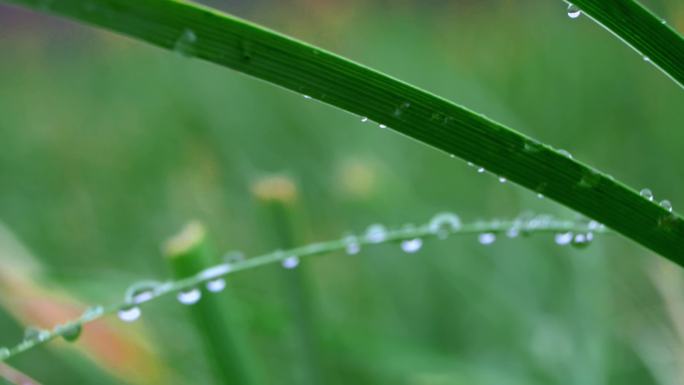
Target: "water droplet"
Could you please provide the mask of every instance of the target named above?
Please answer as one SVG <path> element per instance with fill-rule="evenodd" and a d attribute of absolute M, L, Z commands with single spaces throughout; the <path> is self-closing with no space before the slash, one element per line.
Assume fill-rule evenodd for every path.
<path fill-rule="evenodd" d="M 4 347 L 0 347 L 0 360 L 3 360 L 10 356 L 10 351 L 8 348 Z"/>
<path fill-rule="evenodd" d="M 414 238 L 416 239 L 405 240 L 401 242 L 401 248 L 404 252 L 409 253 L 414 253 L 418 251 L 419 251 L 422 246 L 423 242 L 421 238 Z"/>
<path fill-rule="evenodd" d="M 379 128 L 384 129 L 388 127 L 384 124 L 379 124 Z"/>
<path fill-rule="evenodd" d="M 208 291 L 216 293 L 221 291 L 225 289 L 226 285 L 226 281 L 222 278 L 218 278 L 218 279 L 211 280 L 206 283 L 206 287 Z"/>
<path fill-rule="evenodd" d="M 668 200 L 663 200 L 660 202 L 660 206 L 667 210 L 668 212 L 672 212 L 673 209 L 672 206 L 671 202 Z"/>
<path fill-rule="evenodd" d="M 488 245 L 493 244 L 496 240 L 496 235 L 493 233 L 481 233 L 483 234 L 479 234 L 478 239 L 479 243 L 483 245 Z"/>
<path fill-rule="evenodd" d="M 643 60 L 646 62 L 650 62 L 652 60 L 647 56 L 643 56 Z"/>
<path fill-rule="evenodd" d="M 506 235 L 510 238 L 516 238 L 520 233 L 520 229 L 517 227 L 511 227 L 506 231 Z"/>
<path fill-rule="evenodd" d="M 194 45 L 197 41 L 197 37 L 193 30 L 186 28 L 182 32 L 180 37 L 177 40 L 174 45 L 174 51 L 185 57 L 191 57 L 195 55 L 194 49 Z"/>
<path fill-rule="evenodd" d="M 214 266 L 208 268 L 199 273 L 199 277 L 203 280 L 209 280 L 214 279 L 229 273 L 232 269 L 230 264 L 226 263 L 225 264 L 221 264 Z"/>
<path fill-rule="evenodd" d="M 312 99 L 312 97 L 308 95 L 304 94 L 303 97 L 308 100 Z"/>
<path fill-rule="evenodd" d="M 81 324 L 70 324 L 72 325 L 67 325 L 62 328 L 61 335 L 63 339 L 69 342 L 73 342 L 77 340 L 80 336 L 82 332 L 83 328 Z"/>
<path fill-rule="evenodd" d="M 103 306 L 99 305 L 95 305 L 90 307 L 85 310 L 81 317 L 82 320 L 86 321 L 90 321 L 95 319 L 103 314 L 104 310 Z"/>
<path fill-rule="evenodd" d="M 378 243 L 382 242 L 386 239 L 387 235 L 387 229 L 383 225 L 379 224 L 374 224 L 369 226 L 366 231 L 365 236 L 368 241 L 372 243 Z"/>
<path fill-rule="evenodd" d="M 156 289 L 159 285 L 159 283 L 155 281 L 143 281 L 132 284 L 126 291 L 125 296 L 126 302 L 130 304 L 140 304 L 148 301 L 154 298 Z"/>
<path fill-rule="evenodd" d="M 508 180 L 504 177 L 501 177 L 501 175 L 498 179 L 500 183 L 504 183 Z"/>
<path fill-rule="evenodd" d="M 570 18 L 574 19 L 579 17 L 581 15 L 581 11 L 577 6 L 573 4 L 569 4 L 568 8 L 567 9 L 567 14 Z"/>
<path fill-rule="evenodd" d="M 177 297 L 178 301 L 183 304 L 187 305 L 191 305 L 197 303 L 201 298 L 201 291 L 197 288 L 191 288 L 193 289 L 178 292 Z"/>
<path fill-rule="evenodd" d="M 282 266 L 287 269 L 293 269 L 297 267 L 299 265 L 300 261 L 298 257 L 296 256 L 292 256 L 285 258 L 282 262 Z"/>
<path fill-rule="evenodd" d="M 523 146 L 523 151 L 529 153 L 535 153 L 539 152 L 543 149 L 543 145 L 537 142 L 530 141 L 526 141 Z"/>
<path fill-rule="evenodd" d="M 571 232 L 563 232 L 565 233 L 560 233 L 556 234 L 554 239 L 556 244 L 561 245 L 566 245 L 573 241 L 574 234 Z"/>
<path fill-rule="evenodd" d="M 362 118 L 361 116 L 361 122 L 364 123 L 368 121 L 369 120 L 368 117 L 363 116 Z"/>
<path fill-rule="evenodd" d="M 462 225 L 461 221 L 458 215 L 451 213 L 445 212 L 436 214 L 429 222 L 428 226 L 429 232 L 435 234 L 441 239 L 445 239 L 450 232 L 455 232 L 461 229 Z"/>
<path fill-rule="evenodd" d="M 484 173 L 486 171 L 484 167 L 479 167 L 477 170 L 478 173 Z"/>
<path fill-rule="evenodd" d="M 448 155 L 451 157 L 449 158 L 453 158 L 451 159 L 455 158 L 455 155 L 453 154 Z"/>
<path fill-rule="evenodd" d="M 471 162 L 467 162 L 467 165 L 470 167 L 474 167 L 474 164 Z"/>
<path fill-rule="evenodd" d="M 583 234 L 585 233 L 579 233 L 574 236 L 571 245 L 576 248 L 584 248 L 588 246 L 593 238 L 593 234 L 591 233 Z"/>
<path fill-rule="evenodd" d="M 356 237 L 351 235 L 345 238 L 345 250 L 348 255 L 354 255 L 359 253 L 361 249 L 361 247 Z"/>
<path fill-rule="evenodd" d="M 667 21 L 664 19 L 662 19 L 661 22 L 661 24 L 667 24 Z"/>
<path fill-rule="evenodd" d="M 567 151 L 563 149 L 560 149 L 556 151 L 566 157 L 570 159 L 572 159 L 573 158 L 571 154 Z"/>
<path fill-rule="evenodd" d="M 589 171 L 584 173 L 577 185 L 581 188 L 594 188 L 598 186 L 601 181 L 601 174 L 593 170 L 589 170 Z"/>
<path fill-rule="evenodd" d="M 400 117 L 403 113 L 406 110 L 411 106 L 410 102 L 404 102 L 398 107 L 394 110 L 393 115 L 396 117 Z"/>
<path fill-rule="evenodd" d="M 132 306 L 132 307 L 123 308 L 119 310 L 117 314 L 118 318 L 125 322 L 132 322 L 136 320 L 141 316 L 141 312 L 140 308 L 136 306 Z"/>
<path fill-rule="evenodd" d="M 46 330 L 31 326 L 28 326 L 24 332 L 24 340 L 37 341 L 41 342 L 46 340 L 50 337 L 50 332 Z"/>
<path fill-rule="evenodd" d="M 653 201 L 654 197 L 654 196 L 651 190 L 647 188 L 645 188 L 640 191 L 640 195 L 645 198 L 649 200 L 649 201 Z"/>
<path fill-rule="evenodd" d="M 598 230 L 601 225 L 600 223 L 594 220 L 592 220 L 588 222 L 587 227 L 590 230 Z"/>
<path fill-rule="evenodd" d="M 540 193 L 537 193 L 537 198 L 542 199 L 544 198 L 544 195 Z"/>

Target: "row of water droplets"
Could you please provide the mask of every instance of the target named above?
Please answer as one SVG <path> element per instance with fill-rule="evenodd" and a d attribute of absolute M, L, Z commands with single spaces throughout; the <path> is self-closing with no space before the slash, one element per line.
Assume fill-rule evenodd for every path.
<path fill-rule="evenodd" d="M 509 238 L 513 238 L 539 230 L 543 231 L 552 228 L 579 228 L 584 230 L 574 233 L 564 232 L 556 235 L 556 243 L 561 244 L 571 243 L 577 246 L 589 244 L 594 237 L 593 232 L 604 232 L 604 227 L 595 221 L 585 222 L 560 221 L 548 215 L 523 214 L 511 221 L 478 221 L 465 229 L 458 215 L 447 212 L 434 215 L 427 224 L 422 226 L 406 225 L 398 230 L 390 231 L 382 224 L 372 224 L 362 235 L 347 235 L 340 240 L 341 246 L 328 246 L 324 249 L 329 252 L 343 248 L 349 256 L 360 253 L 363 244 L 377 244 L 398 241 L 401 250 L 406 253 L 415 253 L 421 250 L 424 243 L 423 238 L 429 236 L 445 240 L 449 235 L 462 232 L 475 233 L 480 244 L 491 245 L 497 240 L 498 234 L 502 234 Z M 245 260 L 240 252 L 232 252 L 225 255 L 223 263 L 206 269 L 192 277 L 174 282 L 142 281 L 131 286 L 125 291 L 124 304 L 107 310 L 101 306 L 94 306 L 86 310 L 77 320 L 55 327 L 52 332 L 31 327 L 27 329 L 23 341 L 14 349 L 22 351 L 57 336 L 72 342 L 79 337 L 83 324 L 100 317 L 107 312 L 115 310 L 122 321 L 133 322 L 143 315 L 139 305 L 171 292 L 176 292 L 176 300 L 185 305 L 194 305 L 202 299 L 203 291 L 198 285 L 203 284 L 206 291 L 214 293 L 223 291 L 226 287 L 225 276 L 233 271 L 235 264 Z M 328 242 L 308 246 L 310 251 L 303 251 L 299 255 L 276 252 L 260 263 L 253 265 L 265 264 L 269 261 L 279 260 L 285 269 L 295 269 L 300 263 L 299 256 L 313 253 Z M 0 347 L 0 361 L 12 354 L 9 349 Z"/>
<path fill-rule="evenodd" d="M 126 306 L 122 307 L 117 313 L 118 317 L 123 321 L 128 322 L 132 322 L 138 319 L 142 315 L 139 305 L 155 298 L 160 295 L 173 289 L 173 283 L 169 282 L 161 283 L 153 281 L 144 281 L 133 285 L 128 289 L 125 295 L 125 300 Z M 227 253 L 224 257 L 224 263 L 207 268 L 196 275 L 197 278 L 204 283 L 206 291 L 213 293 L 217 293 L 223 291 L 227 285 L 224 276 L 228 274 L 232 271 L 232 264 L 239 262 L 244 260 L 244 254 L 235 251 Z M 198 303 L 202 297 L 202 290 L 198 287 L 192 287 L 187 289 L 178 291 L 176 298 L 181 304 L 188 305 L 192 305 Z"/>
<path fill-rule="evenodd" d="M 655 198 L 653 193 L 650 189 L 646 188 L 645 188 L 640 191 L 640 195 L 650 201 L 654 201 Z M 672 212 L 674 210 L 670 201 L 665 199 L 660 201 L 659 204 L 662 208 L 666 209 L 668 212 Z"/>

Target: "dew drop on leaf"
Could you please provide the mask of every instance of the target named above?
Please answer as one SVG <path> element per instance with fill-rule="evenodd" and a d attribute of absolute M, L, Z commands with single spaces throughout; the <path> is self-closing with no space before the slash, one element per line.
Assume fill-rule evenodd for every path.
<path fill-rule="evenodd" d="M 287 269 L 292 269 L 296 268 L 299 264 L 299 258 L 295 256 L 291 256 L 286 258 L 282 261 L 282 266 Z"/>
<path fill-rule="evenodd" d="M 366 229 L 365 237 L 369 242 L 374 243 L 378 243 L 382 242 L 386 239 L 387 235 L 387 229 L 383 225 L 379 224 L 373 224 Z"/>
<path fill-rule="evenodd" d="M 65 327 L 64 331 L 61 334 L 62 338 L 67 341 L 70 342 L 75 342 L 80 336 L 82 332 L 83 328 L 81 324 L 72 324 L 74 325 L 69 325 Z"/>
<path fill-rule="evenodd" d="M 554 240 L 556 244 L 561 245 L 566 245 L 573 241 L 574 234 L 571 232 L 563 232 L 565 233 L 560 233 L 556 234 Z"/>
<path fill-rule="evenodd" d="M 201 291 L 197 288 L 193 288 L 189 290 L 180 291 L 177 295 L 177 298 L 180 303 L 186 305 L 191 305 L 197 303 L 201 298 Z"/>
<path fill-rule="evenodd" d="M 671 202 L 668 200 L 663 200 L 660 202 L 660 206 L 667 210 L 668 212 L 672 212 L 673 209 L 672 206 Z"/>
<path fill-rule="evenodd" d="M 187 28 L 182 31 L 180 37 L 176 41 L 174 45 L 173 50 L 177 53 L 185 57 L 190 57 L 194 56 L 195 52 L 194 44 L 196 43 L 197 37 L 193 30 Z"/>
<path fill-rule="evenodd" d="M 584 248 L 588 246 L 593 239 L 593 233 L 577 233 L 579 234 L 575 234 L 574 238 L 572 239 L 571 246 L 572 246 L 576 248 Z"/>
<path fill-rule="evenodd" d="M 414 238 L 416 239 L 405 240 L 401 242 L 401 248 L 404 252 L 409 253 L 414 253 L 420 250 L 422 246 L 423 242 L 421 238 Z"/>
<path fill-rule="evenodd" d="M 136 320 L 141 316 L 141 312 L 140 308 L 136 306 L 131 306 L 133 307 L 129 307 L 121 309 L 117 312 L 117 314 L 118 318 L 125 322 L 132 322 Z"/>
<path fill-rule="evenodd" d="M 483 234 L 479 234 L 478 239 L 479 243 L 483 245 L 489 245 L 493 244 L 496 240 L 496 235 L 493 233 L 481 233 Z"/>
<path fill-rule="evenodd" d="M 207 290 L 215 293 L 220 292 L 225 289 L 226 285 L 226 281 L 222 278 L 218 278 L 207 282 L 206 285 Z"/>
<path fill-rule="evenodd" d="M 441 239 L 445 239 L 450 232 L 455 232 L 460 230 L 462 226 L 461 220 L 457 215 L 452 213 L 445 212 L 436 214 L 429 222 L 428 227 L 430 233 L 437 235 Z"/>
<path fill-rule="evenodd" d="M 567 9 L 567 14 L 570 18 L 574 19 L 578 18 L 581 14 L 581 10 L 575 5 L 574 4 L 570 4 Z"/>
<path fill-rule="evenodd" d="M 647 188 L 645 188 L 640 191 L 640 195 L 645 198 L 649 200 L 649 201 L 653 201 L 654 197 L 654 196 L 651 190 Z"/>

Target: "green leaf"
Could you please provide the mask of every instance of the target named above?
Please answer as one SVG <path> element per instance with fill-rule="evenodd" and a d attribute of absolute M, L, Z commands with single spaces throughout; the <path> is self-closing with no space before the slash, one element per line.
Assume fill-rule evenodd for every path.
<path fill-rule="evenodd" d="M 187 2 L 156 0 L 51 0 L 10 0 L 15 3 L 37 7 L 125 34 L 186 56 L 192 56 L 237 70 L 373 120 L 426 144 L 463 158 L 588 216 L 679 264 L 684 266 L 684 220 L 607 175 L 528 137 L 458 105 L 379 72 L 326 51 L 229 15 Z M 678 80 L 682 78 L 681 38 L 671 36 L 675 32 L 660 23 L 658 28 L 645 20 L 651 16 L 631 0 L 585 0 L 575 2 L 578 6 L 617 33 L 632 34 L 625 40 L 638 42 L 635 46 Z M 613 26 L 626 15 L 634 16 L 635 26 Z"/>
<path fill-rule="evenodd" d="M 681 87 L 684 87 L 684 38 L 668 25 L 666 21 L 658 18 L 637 2 L 632 0 L 572 0 L 571 2 L 592 18 L 642 55 L 646 59 L 658 67 Z"/>

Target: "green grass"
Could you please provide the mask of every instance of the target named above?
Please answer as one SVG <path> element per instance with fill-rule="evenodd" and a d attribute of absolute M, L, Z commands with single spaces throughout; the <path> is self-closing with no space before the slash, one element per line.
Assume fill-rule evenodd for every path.
<path fill-rule="evenodd" d="M 607 175 L 540 142 L 435 95 L 326 51 L 237 18 L 186 2 L 164 1 L 134 2 L 122 0 L 109 0 L 95 3 L 78 0 L 64 0 L 50 3 L 48 10 L 123 33 L 175 51 L 181 55 L 196 57 L 229 67 L 370 119 L 429 145 L 469 161 L 494 173 L 567 206 L 604 224 L 680 265 L 684 265 L 681 247 L 684 242 L 684 220 Z M 631 0 L 615 0 L 611 6 L 591 7 L 596 1 L 581 2 L 581 7 L 628 41 L 643 41 L 650 38 L 654 43 L 635 45 L 676 80 L 680 80 L 681 61 L 684 44 L 681 37 Z M 636 27 L 615 29 L 613 17 L 605 10 L 618 9 L 633 17 Z M 45 4 L 37 1 L 22 0 L 17 3 L 33 6 Z M 651 29 L 641 28 L 641 21 Z"/>
<path fill-rule="evenodd" d="M 5 236 L 0 243 L 0 276 L 7 272 L 79 299 L 82 304 L 119 303 L 127 285 L 138 280 L 169 278 L 158 244 L 190 218 L 201 218 L 219 250 L 241 249 L 248 257 L 262 255 L 281 245 L 267 237 L 271 223 L 260 217 L 249 186 L 263 174 L 285 173 L 298 183 L 304 220 L 297 224 L 301 244 L 337 238 L 378 221 L 394 229 L 406 222 L 423 223 L 436 211 L 455 210 L 467 223 L 480 218 L 512 217 L 527 209 L 572 219 L 574 213 L 513 184 L 500 182 L 438 151 L 323 104 L 201 60 L 187 60 L 123 37 L 26 11 L 12 13 L 2 5 L 0 15 L 18 16 L 14 23 L 2 23 L 0 46 L 7 54 L 0 63 L 0 132 L 6 145 L 0 155 L 0 216 L 42 269 L 28 273 L 17 266 L 28 257 L 9 248 Z M 672 369 L 682 345 L 675 327 L 681 270 L 634 243 L 615 237 L 599 237 L 586 249 L 556 246 L 551 234 L 522 239 L 499 239 L 494 245 L 480 246 L 475 236 L 453 237 L 444 242 L 426 241 L 419 254 L 402 254 L 395 243 L 365 248 L 358 256 L 332 255 L 302 259 L 302 267 L 312 272 L 314 305 L 321 310 L 320 325 L 326 341 L 320 356 L 330 384 L 605 384 L 659 385 L 679 381 Z M 562 2 L 493 2 L 394 7 L 334 2 L 313 10 L 307 5 L 272 3 L 272 7 L 247 10 L 225 3 L 230 11 L 337 52 L 463 104 L 562 149 L 634 186 L 652 188 L 658 200 L 667 198 L 680 210 L 683 178 L 674 165 L 681 164 L 684 133 L 677 130 L 684 93 L 653 67 L 586 17 L 569 20 Z M 132 325 L 107 316 L 101 320 L 123 335 L 132 331 L 153 347 L 166 381 L 95 365 L 82 350 L 88 337 L 99 338 L 98 329 L 87 326 L 77 344 L 48 343 L 8 362 L 46 384 L 211 383 L 211 371 L 186 310 L 171 294 L 144 306 L 142 318 Z M 267 384 L 290 384 L 294 360 L 286 325 L 292 321 L 278 281 L 283 269 L 277 264 L 230 275 L 227 290 L 244 304 L 245 331 L 257 353 Z M 21 338 L 26 320 L 15 317 L 15 307 L 30 300 L 0 286 L 0 345 L 11 346 Z M 681 32 L 681 1 L 654 1 L 648 3 Z"/>

